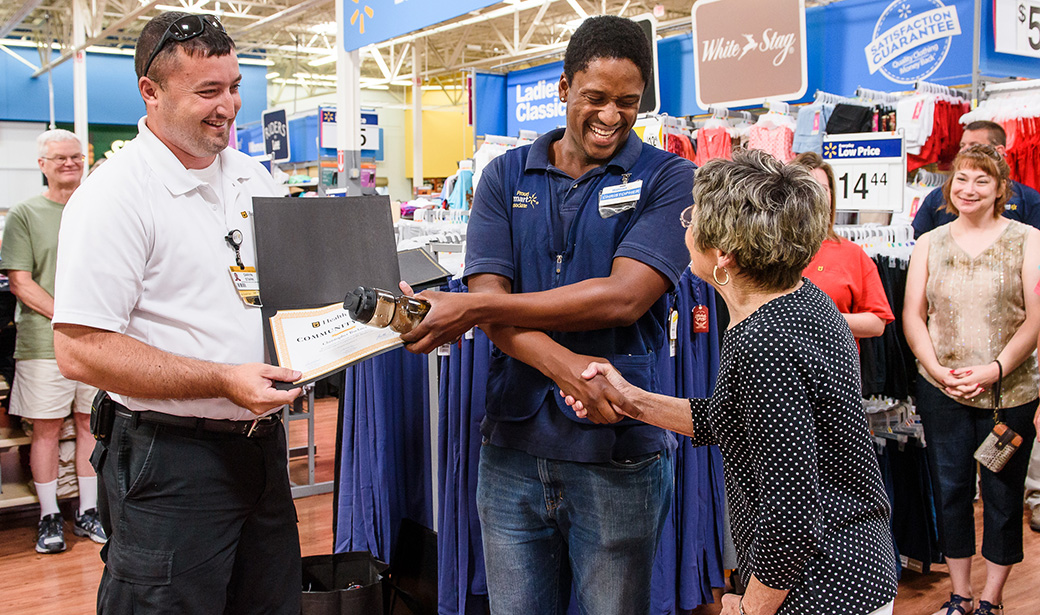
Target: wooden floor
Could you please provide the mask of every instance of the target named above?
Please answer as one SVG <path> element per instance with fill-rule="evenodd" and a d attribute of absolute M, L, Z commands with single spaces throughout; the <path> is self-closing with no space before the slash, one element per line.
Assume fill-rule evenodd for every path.
<path fill-rule="evenodd" d="M 100 546 L 72 535 L 70 526 L 66 528 L 67 551 L 57 555 L 39 555 L 33 549 L 39 509 L 33 508 L 0 511 L 0 615 L 85 615 L 94 612 L 96 589 L 101 576 Z M 1014 568 L 1005 590 L 1006 615 L 1040 615 L 1040 533 L 1029 531 L 1025 515 L 1025 561 Z M 937 565 L 929 575 L 904 572 L 895 607 L 895 615 L 928 615 L 937 609 L 950 591 L 945 566 Z M 296 500 L 302 551 L 305 555 L 329 553 L 333 548 L 332 494 L 325 494 Z M 331 480 L 333 475 L 336 402 L 329 397 L 316 403 L 317 481 Z M 290 424 L 290 442 L 294 447 L 306 443 L 305 421 L 297 421 Z M 306 478 L 306 460 L 294 460 L 290 466 L 290 475 L 297 484 Z M 973 573 L 975 587 L 980 589 L 985 578 L 981 558 L 975 557 L 978 563 Z M 981 507 L 976 505 L 976 523 L 981 534 Z M 67 502 L 62 506 L 67 518 L 71 518 L 71 510 Z"/>

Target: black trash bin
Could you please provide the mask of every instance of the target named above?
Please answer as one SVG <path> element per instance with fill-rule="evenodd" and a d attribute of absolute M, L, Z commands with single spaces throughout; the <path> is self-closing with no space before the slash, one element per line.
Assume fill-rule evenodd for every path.
<path fill-rule="evenodd" d="M 302 561 L 302 586 L 301 615 L 384 615 L 384 600 L 382 580 L 388 566 L 368 552 L 345 552 L 326 555 L 304 557 Z"/>

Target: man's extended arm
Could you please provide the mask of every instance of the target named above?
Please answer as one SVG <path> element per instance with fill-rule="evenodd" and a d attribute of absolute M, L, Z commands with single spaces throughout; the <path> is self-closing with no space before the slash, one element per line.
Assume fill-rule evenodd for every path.
<path fill-rule="evenodd" d="M 576 354 L 554 341 L 542 331 L 497 324 L 480 326 L 495 345 L 506 354 L 533 367 L 552 380 L 563 390 L 577 392 L 576 397 L 583 400 L 589 412 L 588 418 L 597 423 L 612 423 L 622 418 L 613 411 L 612 404 L 625 409 L 630 403 L 602 377 L 589 380 L 582 378 L 581 373 L 588 365 L 590 357 Z M 469 278 L 469 290 L 471 296 L 493 295 L 501 297 L 512 297 L 509 279 L 493 274 L 477 274 Z"/>
<path fill-rule="evenodd" d="M 504 291 L 475 290 L 474 281 L 482 276 L 470 276 L 469 294 L 424 291 L 420 296 L 430 301 L 433 307 L 420 326 L 402 337 L 412 352 L 427 353 L 442 344 L 454 341 L 475 324 L 486 330 L 496 325 L 555 331 L 585 331 L 629 325 L 638 320 L 671 285 L 667 277 L 648 265 L 630 258 L 618 257 L 613 260 L 611 274 L 607 277 L 593 278 L 546 291 L 510 294 L 507 279 Z M 496 342 L 496 346 L 511 355 L 504 347 Z M 586 363 L 576 373 L 584 370 Z"/>
<path fill-rule="evenodd" d="M 113 393 L 146 399 L 185 399 L 226 398 L 258 415 L 276 407 L 292 402 L 300 393 L 299 387 L 286 391 L 273 389 L 272 381 L 291 382 L 301 377 L 300 372 L 260 363 L 232 365 L 204 361 L 167 353 L 123 334 L 84 326 L 59 323 L 54 326 L 54 342 L 56 357 L 62 373 L 66 378 L 83 382 Z"/>
<path fill-rule="evenodd" d="M 32 272 L 12 269 L 6 271 L 10 284 L 10 290 L 23 304 L 49 319 L 53 318 L 54 302 L 53 296 L 32 279 Z"/>

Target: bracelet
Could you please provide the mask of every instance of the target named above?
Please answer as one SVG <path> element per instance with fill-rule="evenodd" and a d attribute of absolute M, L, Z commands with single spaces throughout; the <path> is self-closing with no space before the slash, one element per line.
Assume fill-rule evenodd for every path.
<path fill-rule="evenodd" d="M 739 615 L 746 615 L 746 614 L 743 608 L 743 597 L 742 595 L 738 603 L 738 607 Z"/>

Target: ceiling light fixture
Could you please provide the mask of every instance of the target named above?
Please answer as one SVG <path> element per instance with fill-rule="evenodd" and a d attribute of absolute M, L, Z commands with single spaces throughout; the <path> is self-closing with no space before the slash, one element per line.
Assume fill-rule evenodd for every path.
<path fill-rule="evenodd" d="M 336 62 L 337 57 L 334 53 L 333 55 L 325 56 L 317 58 L 308 62 L 308 66 L 321 66 Z"/>

